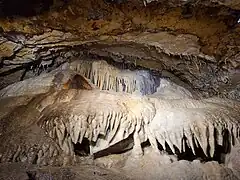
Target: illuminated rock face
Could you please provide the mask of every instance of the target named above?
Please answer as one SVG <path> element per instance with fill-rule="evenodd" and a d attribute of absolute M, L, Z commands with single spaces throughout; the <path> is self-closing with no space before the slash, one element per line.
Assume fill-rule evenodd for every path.
<path fill-rule="evenodd" d="M 129 137 L 129 135 L 134 134 L 134 142 L 136 146 L 136 151 L 141 152 L 140 144 L 148 139 L 153 147 L 158 151 L 157 140 L 166 150 L 165 141 L 173 152 L 175 152 L 174 146 L 181 151 L 185 151 L 183 140 L 186 136 L 188 145 L 195 155 L 195 147 L 201 147 L 206 156 L 213 157 L 215 149 L 215 142 L 218 145 L 223 145 L 225 131 L 229 132 L 230 144 L 234 145 L 239 143 L 239 104 L 227 105 L 223 106 L 217 99 L 207 100 L 180 99 L 174 100 L 166 100 L 154 98 L 140 97 L 123 93 L 117 93 L 94 90 L 90 91 L 82 90 L 68 90 L 57 93 L 49 94 L 48 98 L 52 96 L 52 106 L 47 100 L 48 105 L 44 109 L 39 123 L 41 127 L 45 129 L 52 138 L 57 140 L 64 151 L 68 153 L 72 152 L 69 146 L 65 145 L 69 141 L 75 143 L 82 143 L 83 137 L 94 143 L 91 147 L 91 152 L 95 153 L 111 146 Z M 44 107 L 45 99 L 40 104 Z"/>
<path fill-rule="evenodd" d="M 64 145 L 70 138 L 70 142 L 77 143 L 77 142 L 82 143 L 83 138 L 87 138 L 91 142 L 95 144 L 91 146 L 91 152 L 92 154 L 107 148 L 129 137 L 129 135 L 134 134 L 134 139 L 135 145 L 141 149 L 140 142 L 145 141 L 147 137 L 146 138 L 142 137 L 142 141 L 139 138 L 138 132 L 144 129 L 146 125 L 150 123 L 155 114 L 155 109 L 152 103 L 143 98 L 121 93 L 122 94 L 104 92 L 97 90 L 90 91 L 80 90 L 69 90 L 66 92 L 55 93 L 55 98 L 53 98 L 53 104 L 45 108 L 42 112 L 42 116 L 39 123 L 41 127 L 45 129 L 52 138 L 57 140 L 64 151 L 68 152 L 68 153 L 73 151 L 69 149 L 64 149 L 69 147 Z M 71 99 L 65 99 L 66 96 L 71 97 Z M 41 104 L 44 104 L 44 99 Z"/>
<path fill-rule="evenodd" d="M 12 85 L 0 91 L 1 97 L 1 111 L 2 132 L 0 139 L 4 146 L 0 147 L 1 162 L 16 161 L 35 163 L 43 165 L 50 164 L 70 164 L 76 162 L 75 148 L 77 144 L 81 145 L 87 141 L 90 155 L 95 155 L 108 150 L 115 146 L 124 142 L 133 147 L 132 156 L 138 159 L 145 153 L 141 145 L 148 140 L 154 153 L 159 156 L 170 148 L 176 157 L 181 153 L 185 153 L 190 150 L 196 158 L 201 154 L 210 159 L 216 156 L 218 146 L 226 149 L 221 153 L 229 153 L 232 147 L 240 143 L 240 121 L 239 102 L 215 98 L 195 100 L 189 91 L 175 84 L 153 76 L 147 71 L 133 71 L 123 74 L 126 70 L 120 70 L 104 62 L 79 63 L 75 63 L 60 68 L 48 74 L 44 74 L 36 78 L 26 80 Z M 125 152 L 125 147 L 119 145 L 117 153 Z M 119 88 L 123 81 L 126 83 L 127 91 Z M 30 136 L 34 130 L 38 132 L 39 136 Z M 170 164 L 171 157 L 166 156 L 168 160 L 161 161 Z M 15 134 L 11 132 L 19 132 L 19 136 L 12 139 Z M 149 77 L 144 82 L 139 76 Z M 159 151 L 159 144 L 164 149 Z M 153 83 L 153 78 L 159 85 Z"/>
<path fill-rule="evenodd" d="M 128 70 L 122 70 L 113 66 L 109 65 L 106 61 L 93 61 L 87 62 L 89 61 L 82 62 L 76 61 L 70 64 L 70 69 L 74 70 L 87 78 L 91 80 L 92 84 L 93 83 L 102 90 L 112 90 L 118 92 L 136 93 L 140 93 L 141 95 L 152 94 L 156 92 L 160 82 L 159 78 L 155 77 L 156 76 L 151 75 L 149 71 L 141 70 L 132 71 Z"/>
<path fill-rule="evenodd" d="M 117 169 L 135 179 L 240 179 L 239 162 L 239 103 L 233 100 L 240 100 L 239 66 L 240 48 L 239 33 L 239 0 L 211 0 L 207 1 L 191 0 L 171 0 L 167 1 L 157 0 L 64 0 L 44 1 L 10 3 L 17 0 L 0 1 L 0 163 L 0 179 L 10 179 L 1 177 L 5 162 L 20 162 L 39 165 L 60 166 L 88 163 Z M 30 171 L 28 179 L 42 179 Z M 105 173 L 93 179 L 108 179 Z M 81 170 L 77 175 L 83 175 L 82 179 L 88 179 Z M 98 174 L 96 170 L 87 174 Z M 62 177 L 50 178 L 48 179 L 65 179 Z M 111 179 L 121 179 L 117 176 Z"/>
<path fill-rule="evenodd" d="M 181 100 L 155 100 L 155 108 L 157 109 L 157 113 L 153 120 L 151 124 L 151 129 L 159 142 L 164 145 L 164 142 L 166 142 L 174 153 L 177 149 L 181 151 L 185 151 L 185 147 L 181 141 L 185 137 L 188 145 L 191 149 L 194 155 L 196 147 L 201 147 L 207 157 L 208 156 L 213 157 L 215 152 L 215 146 L 219 145 L 223 146 L 225 133 L 229 133 L 229 140 L 230 144 L 234 145 L 239 143 L 239 103 L 232 106 L 224 105 L 218 102 L 218 99 L 204 100 L 183 99 Z"/>

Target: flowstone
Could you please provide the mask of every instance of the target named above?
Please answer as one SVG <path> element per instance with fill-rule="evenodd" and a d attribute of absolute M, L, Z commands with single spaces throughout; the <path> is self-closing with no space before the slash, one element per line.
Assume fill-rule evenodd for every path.
<path fill-rule="evenodd" d="M 150 72 L 145 71 L 130 71 L 123 77 L 122 74 L 125 70 L 118 69 L 103 62 L 98 62 L 97 66 L 93 68 L 90 62 L 90 68 L 83 63 L 80 69 L 78 63 L 76 68 L 72 68 L 72 64 L 60 68 L 50 73 L 42 75 L 36 78 L 28 79 L 5 88 L 0 91 L 1 97 L 0 101 L 1 105 L 1 141 L 4 146 L 0 147 L 1 162 L 25 162 L 42 165 L 66 165 L 80 163 L 76 152 L 85 150 L 85 154 L 93 158 L 98 158 L 112 152 L 120 154 L 131 149 L 125 156 L 119 158 L 119 162 L 124 164 L 119 169 L 131 174 L 131 169 L 138 169 L 132 175 L 136 178 L 145 177 L 146 170 L 154 160 L 156 172 L 155 169 L 146 177 L 152 179 L 159 177 L 158 173 L 169 167 L 179 169 L 186 168 L 196 162 L 178 161 L 183 154 L 189 154 L 195 159 L 199 157 L 204 161 L 214 160 L 218 154 L 227 154 L 239 144 L 240 136 L 240 104 L 236 101 L 217 98 L 197 99 L 186 89 L 159 77 L 150 78 Z M 206 169 L 210 167 L 217 170 L 216 178 L 230 174 L 234 180 L 233 173 L 237 173 L 236 162 L 230 158 L 228 165 L 233 171 L 215 162 L 209 162 L 205 164 L 200 163 L 196 166 L 203 169 L 197 172 L 187 172 L 178 174 L 181 170 L 173 174 L 166 170 L 160 177 L 174 179 L 177 176 L 185 178 L 194 176 L 213 175 Z M 126 84 L 126 92 L 117 88 L 122 82 L 117 78 L 123 78 Z M 116 73 L 107 73 L 110 69 Z M 89 147 L 89 153 L 83 146 Z M 224 150 L 219 152 L 219 146 Z M 159 86 L 155 83 L 152 82 L 159 82 Z M 99 70 L 99 63 L 102 67 Z M 141 82 L 139 87 L 137 82 Z M 144 144 L 148 144 L 145 149 Z"/>

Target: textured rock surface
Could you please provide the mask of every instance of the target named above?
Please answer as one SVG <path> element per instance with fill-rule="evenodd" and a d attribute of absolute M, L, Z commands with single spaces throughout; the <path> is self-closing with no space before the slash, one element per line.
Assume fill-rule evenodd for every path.
<path fill-rule="evenodd" d="M 45 1 L 39 0 L 25 3 L 9 1 L 0 1 L 0 162 L 0 179 L 127 179 L 123 174 L 135 179 L 240 179 L 239 162 L 239 110 L 240 90 L 239 62 L 240 42 L 240 4 L 238 0 L 199 0 L 181 1 L 143 0 L 112 0 L 97 0 Z M 115 172 L 97 168 L 94 164 L 115 170 Z M 41 168 L 26 163 L 49 167 Z M 48 166 L 66 166 L 53 168 Z M 14 164 L 20 161 L 24 164 Z M 11 169 L 8 173 L 5 169 Z"/>
<path fill-rule="evenodd" d="M 210 1 L 202 0 L 179 0 L 181 1 L 173 0 L 169 0 L 171 1 L 166 2 L 170 5 L 174 7 L 175 6 L 182 6 L 188 4 L 193 5 L 191 6 L 196 6 L 198 4 L 202 4 L 207 6 L 211 6 L 222 5 L 227 6 L 233 9 L 240 9 L 240 2 L 237 0 L 228 0 L 224 1 L 218 0 L 208 0 Z M 145 4 L 150 3 L 155 1 L 160 2 L 162 1 L 160 0 L 145 0 Z"/>
<path fill-rule="evenodd" d="M 3 180 L 27 180 L 31 179 L 44 180 L 50 180 L 54 179 L 69 180 L 67 179 L 76 180 L 80 180 L 84 179 L 89 180 L 93 180 L 97 179 L 102 180 L 130 180 L 130 178 L 128 178 L 120 173 L 105 169 L 92 165 L 82 165 L 81 167 L 77 166 L 55 167 L 48 166 L 44 167 L 40 167 L 24 163 L 14 163 L 12 164 L 8 163 L 4 163 L 6 164 L 1 164 L 0 171 L 0 179 Z"/>
<path fill-rule="evenodd" d="M 239 170 L 240 166 L 239 164 L 240 162 L 239 160 L 240 156 L 240 146 L 238 145 L 234 147 L 233 148 L 230 154 L 228 155 L 227 155 L 226 159 L 226 163 L 229 168 L 233 169 L 233 171 L 235 171 L 239 178 L 240 172 L 240 168 Z"/>
<path fill-rule="evenodd" d="M 205 96 L 210 96 L 218 94 L 224 96 L 234 99 L 239 99 L 239 73 L 237 69 L 233 69 L 228 71 L 218 70 L 217 60 L 214 56 L 210 56 L 203 53 L 197 37 L 192 35 L 174 35 L 167 32 L 149 33 L 139 33 L 136 40 L 136 34 L 130 33 L 124 34 L 120 36 L 111 36 L 110 41 L 108 36 L 104 36 L 86 41 L 81 41 L 78 36 L 72 34 L 54 30 L 53 31 L 27 38 L 21 35 L 16 35 L 20 39 L 21 36 L 23 40 L 15 42 L 4 39 L 1 47 L 3 52 L 7 52 L 10 54 L 2 54 L 1 83 L 1 89 L 14 81 L 10 79 L 15 78 L 15 81 L 38 75 L 45 71 L 50 71 L 65 62 L 74 60 L 74 58 L 84 58 L 78 50 L 71 52 L 67 50 L 73 46 L 83 50 L 84 54 L 106 58 L 110 56 L 112 60 L 119 63 L 132 64 L 136 67 L 144 67 L 159 71 L 167 70 L 173 72 Z M 235 59 L 231 59 L 231 64 L 238 65 L 238 54 Z"/>
<path fill-rule="evenodd" d="M 175 179 L 180 176 L 184 179 L 196 177 L 210 179 L 218 179 L 222 178 L 237 179 L 238 171 L 237 162 L 231 158 L 236 153 L 234 145 L 239 145 L 239 111 L 240 107 L 239 102 L 225 99 L 214 98 L 195 100 L 191 92 L 173 83 L 166 83 L 166 79 L 158 81 L 162 84 L 155 88 L 156 92 L 152 91 L 150 96 L 138 90 L 137 82 L 140 74 L 150 76 L 149 71 L 141 72 L 134 71 L 119 69 L 104 62 L 95 61 L 79 63 L 75 62 L 64 65 L 49 73 L 45 74 L 16 83 L 5 88 L 0 91 L 1 98 L 0 103 L 2 105 L 0 110 L 1 132 L 0 139 L 3 146 L 0 147 L 0 157 L 1 163 L 12 162 L 19 162 L 42 165 L 62 166 L 85 163 L 94 164 L 93 157 L 99 157 L 114 153 L 120 154 L 117 159 L 111 162 L 112 156 L 106 157 L 102 162 L 101 158 L 96 163 L 109 168 L 117 165 L 117 169 L 136 179 L 141 177 L 167 179 L 165 178 Z M 219 152 L 225 154 L 231 152 L 227 162 L 228 168 L 215 162 L 199 163 L 196 166 L 199 171 L 193 171 L 188 168 L 197 162 L 178 161 L 182 153 L 187 153 L 195 159 L 198 157 L 212 160 L 218 154 L 217 146 L 227 150 Z M 88 156 L 78 156 L 77 151 L 84 151 L 84 149 L 75 149 L 87 141 L 85 146 L 89 148 L 89 152 L 85 151 Z M 146 79 L 140 87 L 146 91 L 152 83 L 151 79 Z M 151 165 L 154 158 L 156 164 L 154 170 L 145 175 L 146 171 Z M 176 169 L 174 175 L 165 169 Z M 146 148 L 141 146 L 148 141 L 150 147 Z M 123 81 L 126 89 L 119 88 Z M 130 153 L 121 154 L 125 151 L 131 149 Z M 78 76 L 73 74 L 80 71 Z M 85 75 L 90 79 L 81 77 Z M 188 169 L 183 173 L 182 169 Z M 134 87 L 137 92 L 133 91 Z"/>
<path fill-rule="evenodd" d="M 1 36 L 0 57 L 1 61 L 0 74 L 1 82 L 0 89 L 16 81 L 38 75 L 44 70 L 49 71 L 56 68 L 60 64 L 82 54 L 88 57 L 103 58 L 112 61 L 132 63 L 132 66 L 151 68 L 159 71 L 166 70 L 174 74 L 206 96 L 219 95 L 234 99 L 239 99 L 239 29 L 237 22 L 239 18 L 239 11 L 235 10 L 239 6 L 237 1 L 169 1 L 168 3 L 160 1 L 151 3 L 146 7 L 142 6 L 140 1 L 117 2 L 93 1 L 83 2 L 74 0 L 64 4 L 60 1 L 54 1 L 54 7 L 49 11 L 36 16 L 13 18 L 1 18 L 0 25 L 2 27 Z"/>

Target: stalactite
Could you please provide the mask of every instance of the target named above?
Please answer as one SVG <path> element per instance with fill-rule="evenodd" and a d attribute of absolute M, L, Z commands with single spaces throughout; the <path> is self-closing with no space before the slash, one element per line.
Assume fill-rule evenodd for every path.
<path fill-rule="evenodd" d="M 158 79 L 150 74 L 149 71 L 143 71 L 145 70 L 138 71 L 122 70 L 110 65 L 105 61 L 80 61 L 78 62 L 73 62 L 70 67 L 72 70 L 76 70 L 79 73 L 89 79 L 97 86 L 102 90 L 112 90 L 118 92 L 124 92 L 131 93 L 138 92 L 142 94 L 142 95 L 155 93 L 159 84 L 159 79 Z"/>
<path fill-rule="evenodd" d="M 57 139 L 60 146 L 65 151 L 70 152 L 71 147 L 66 147 L 70 137 L 73 143 L 81 143 L 84 137 L 97 144 L 91 148 L 91 153 L 95 153 L 107 148 L 123 140 L 133 133 L 138 133 L 134 135 L 136 143 L 139 139 L 143 139 L 147 131 L 140 135 L 139 132 L 144 130 L 145 128 L 149 129 L 146 136 L 151 142 L 156 150 L 158 151 L 153 139 L 155 139 L 162 145 L 164 150 L 167 150 L 166 143 L 172 151 L 176 153 L 175 146 L 182 152 L 186 151 L 185 143 L 192 151 L 196 156 L 195 148 L 201 148 L 206 156 L 214 157 L 216 142 L 222 146 L 224 142 L 224 131 L 229 131 L 228 141 L 233 146 L 235 142 L 239 142 L 239 120 L 238 122 L 239 112 L 231 108 L 234 106 L 228 106 L 222 107 L 221 101 L 217 99 L 207 100 L 179 99 L 169 100 L 160 99 L 155 97 L 143 97 L 124 93 L 110 92 L 95 90 L 90 91 L 84 90 L 79 90 L 79 93 L 75 93 L 74 100 L 70 100 L 70 106 L 61 102 L 61 98 L 57 96 L 65 95 L 62 93 L 54 94 L 54 98 L 59 99 L 58 101 L 53 100 L 53 105 L 49 106 L 42 111 L 43 116 L 39 120 L 44 124 L 42 127 L 47 130 L 52 137 Z M 134 149 L 139 149 L 137 144 Z M 52 129 L 57 133 L 51 133 Z M 102 139 L 98 138 L 101 133 Z M 142 151 L 136 150 L 140 153 Z"/>

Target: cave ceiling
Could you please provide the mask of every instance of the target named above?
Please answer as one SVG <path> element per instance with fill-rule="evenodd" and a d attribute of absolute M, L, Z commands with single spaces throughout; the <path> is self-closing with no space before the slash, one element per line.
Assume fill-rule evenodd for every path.
<path fill-rule="evenodd" d="M 83 55 L 100 59 L 108 59 L 108 61 L 133 64 L 137 68 L 146 68 L 162 72 L 169 72 L 201 93 L 205 96 L 219 95 L 236 99 L 239 99 L 239 71 L 240 27 L 238 23 L 240 16 L 239 10 L 240 6 L 238 0 L 226 1 L 126 1 L 82 1 L 78 0 L 66 1 L 30 1 L 9 1 L 1 1 L 1 17 L 0 21 L 1 37 L 0 55 L 1 63 L 0 75 L 1 81 L 0 87 L 2 88 L 12 83 L 28 77 L 27 75 L 30 67 L 37 67 L 43 64 L 51 64 L 51 60 L 58 61 L 64 55 L 68 57 Z"/>

